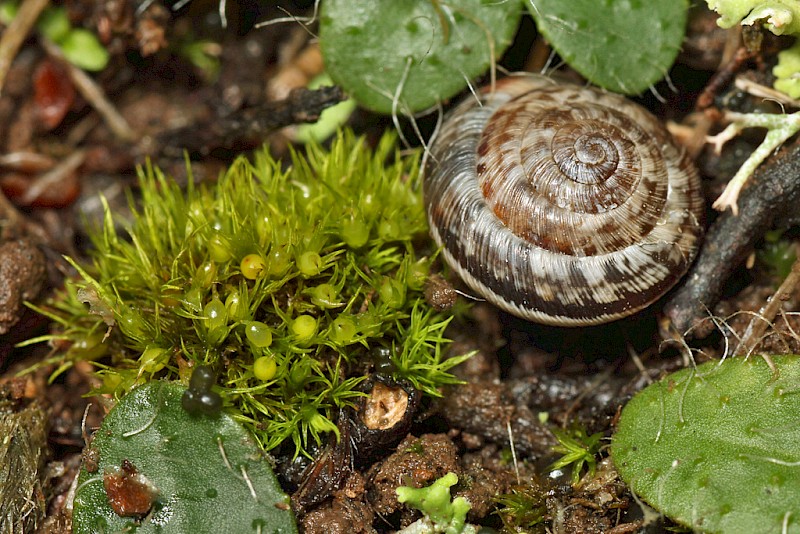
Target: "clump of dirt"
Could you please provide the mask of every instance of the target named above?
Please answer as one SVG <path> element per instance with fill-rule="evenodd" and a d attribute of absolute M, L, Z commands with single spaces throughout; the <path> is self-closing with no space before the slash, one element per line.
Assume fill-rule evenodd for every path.
<path fill-rule="evenodd" d="M 24 310 L 23 302 L 32 300 L 37 297 L 43 286 L 46 277 L 45 256 L 29 239 L 17 239 L 0 244 L 0 335 L 6 334 L 20 319 Z"/>

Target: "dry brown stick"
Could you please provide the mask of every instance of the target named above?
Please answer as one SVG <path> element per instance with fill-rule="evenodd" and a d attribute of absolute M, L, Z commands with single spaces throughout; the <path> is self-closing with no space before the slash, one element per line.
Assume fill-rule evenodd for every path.
<path fill-rule="evenodd" d="M 791 295 L 800 281 L 800 257 L 793 264 L 790 272 L 780 286 L 756 315 L 752 319 L 744 333 L 734 353 L 739 354 L 750 355 L 763 336 L 767 328 L 771 324 L 783 304 Z M 762 355 L 772 370 L 776 372 L 774 365 L 768 356 Z"/>
<path fill-rule="evenodd" d="M 101 116 L 114 135 L 121 141 L 131 142 L 136 140 L 136 135 L 127 122 L 108 99 L 104 92 L 90 76 L 67 60 L 60 48 L 43 37 L 41 41 L 43 46 L 49 55 L 58 60 L 67 68 L 68 74 L 77 89 L 81 94 Z"/>
<path fill-rule="evenodd" d="M 42 11 L 48 6 L 50 0 L 24 0 L 20 6 L 16 16 L 10 23 L 0 38 L 0 93 L 1 95 L 5 80 L 12 63 L 19 50 Z"/>
<path fill-rule="evenodd" d="M 85 160 L 86 154 L 85 150 L 75 150 L 50 170 L 42 174 L 33 181 L 30 186 L 18 200 L 19 204 L 25 206 L 29 205 L 41 196 L 46 190 L 57 186 L 63 180 L 65 176 L 74 172 L 82 165 Z"/>

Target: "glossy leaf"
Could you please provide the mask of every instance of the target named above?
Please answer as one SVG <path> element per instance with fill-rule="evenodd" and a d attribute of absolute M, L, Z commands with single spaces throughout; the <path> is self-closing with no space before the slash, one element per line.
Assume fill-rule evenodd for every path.
<path fill-rule="evenodd" d="M 611 448 L 612 459 L 623 478 L 637 494 L 660 512 L 680 523 L 705 532 L 738 533 L 763 532 L 800 532 L 800 359 L 796 356 L 774 356 L 780 374 L 775 377 L 763 359 L 753 355 L 748 361 L 739 358 L 705 364 L 669 375 L 636 395 L 624 408 Z"/>
<path fill-rule="evenodd" d="M 500 56 L 510 43 L 520 21 L 522 9 L 518 0 L 490 2 L 483 0 L 415 1 L 376 2 L 372 0 L 328 0 L 321 5 L 320 42 L 327 71 L 333 80 L 342 87 L 363 106 L 381 113 L 411 113 L 429 108 L 463 90 L 470 80 L 486 71 L 492 59 Z"/>
<path fill-rule="evenodd" d="M 242 533 L 296 533 L 297 529 L 288 502 L 288 496 L 283 493 L 267 461 L 244 428 L 224 413 L 214 417 L 191 415 L 181 407 L 181 397 L 186 389 L 176 383 L 152 382 L 126 395 L 107 416 L 89 448 L 100 456 L 96 470 L 89 472 L 85 464 L 81 471 L 74 503 L 73 532 L 79 534 L 132 531 L 143 533 L 231 532 Z M 118 470 L 125 459 L 155 487 L 156 497 L 152 509 L 143 518 L 119 517 L 112 508 L 103 485 L 103 475 Z"/>
<path fill-rule="evenodd" d="M 594 84 L 612 91 L 627 94 L 639 94 L 665 76 L 678 53 L 683 39 L 687 16 L 688 2 L 683 0 L 526 0 L 527 7 L 536 21 L 537 27 L 564 61 Z"/>

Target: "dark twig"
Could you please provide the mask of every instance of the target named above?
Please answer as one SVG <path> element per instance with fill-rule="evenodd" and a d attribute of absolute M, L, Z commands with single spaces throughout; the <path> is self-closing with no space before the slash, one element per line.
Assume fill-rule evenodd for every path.
<path fill-rule="evenodd" d="M 712 106 L 717 95 L 732 82 L 736 74 L 741 68 L 753 55 L 746 47 L 742 46 L 736 52 L 731 60 L 723 66 L 713 75 L 696 101 L 696 108 L 699 112 Z"/>
<path fill-rule="evenodd" d="M 191 154 L 205 155 L 216 149 L 240 151 L 256 147 L 263 142 L 267 134 L 286 126 L 300 123 L 316 121 L 323 110 L 343 100 L 345 96 L 339 87 L 332 86 L 313 90 L 302 88 L 293 90 L 286 99 L 242 110 L 228 117 L 218 118 L 206 124 L 197 124 L 162 133 L 154 145 L 156 151 L 161 155 L 172 157 L 180 157 L 185 149 Z"/>
<path fill-rule="evenodd" d="M 689 273 L 683 286 L 678 289 L 665 306 L 665 313 L 677 330 L 682 333 L 692 327 L 694 336 L 702 337 L 710 332 L 713 324 L 706 322 L 706 328 L 701 324 L 719 300 L 724 284 L 732 273 L 748 256 L 756 243 L 771 226 L 782 223 L 791 218 L 800 202 L 800 181 L 796 180 L 800 172 L 800 144 L 796 143 L 790 147 L 785 148 L 759 167 L 739 197 L 739 216 L 734 216 L 729 210 L 722 214 L 711 227 L 699 256 Z"/>

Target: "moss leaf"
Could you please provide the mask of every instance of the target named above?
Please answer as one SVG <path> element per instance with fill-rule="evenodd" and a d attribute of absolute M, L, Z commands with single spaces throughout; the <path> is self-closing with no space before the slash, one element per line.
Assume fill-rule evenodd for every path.
<path fill-rule="evenodd" d="M 636 493 L 662 513 L 682 524 L 707 532 L 800 532 L 800 375 L 800 359 L 796 356 L 774 356 L 780 374 L 775 378 L 762 358 L 728 359 L 722 363 L 713 362 L 672 374 L 639 393 L 625 407 L 612 443 L 611 454 L 620 474 Z"/>
<path fill-rule="evenodd" d="M 402 2 L 376 2 L 372 0 L 328 0 L 322 3 L 320 23 L 320 42 L 327 70 L 331 77 L 362 105 L 377 112 L 392 113 L 394 96 L 398 96 L 396 112 L 415 112 L 429 108 L 461 91 L 469 80 L 482 73 L 489 67 L 493 55 L 496 59 L 509 45 L 521 17 L 521 9 L 518 1 L 487 2 L 483 0 L 465 0 Z"/>
<path fill-rule="evenodd" d="M 80 474 L 74 505 L 73 533 L 86 533 L 135 531 L 145 533 L 228 532 L 297 533 L 294 518 L 288 506 L 288 498 L 282 491 L 268 463 L 243 427 L 224 413 L 215 417 L 189 415 L 181 406 L 181 397 L 186 388 L 174 383 L 153 382 L 133 390 L 108 414 L 89 449 L 99 453 L 98 469 L 91 473 L 84 467 Z M 143 518 L 121 517 L 112 508 L 103 485 L 103 475 L 119 469 L 125 459 L 150 482 L 157 492 L 152 508 Z"/>
<path fill-rule="evenodd" d="M 688 4 L 685 0 L 527 0 L 527 5 L 535 19 L 539 30 L 567 63 L 596 85 L 624 94 L 638 94 L 663 77 L 671 66 L 680 48 L 685 29 Z"/>

